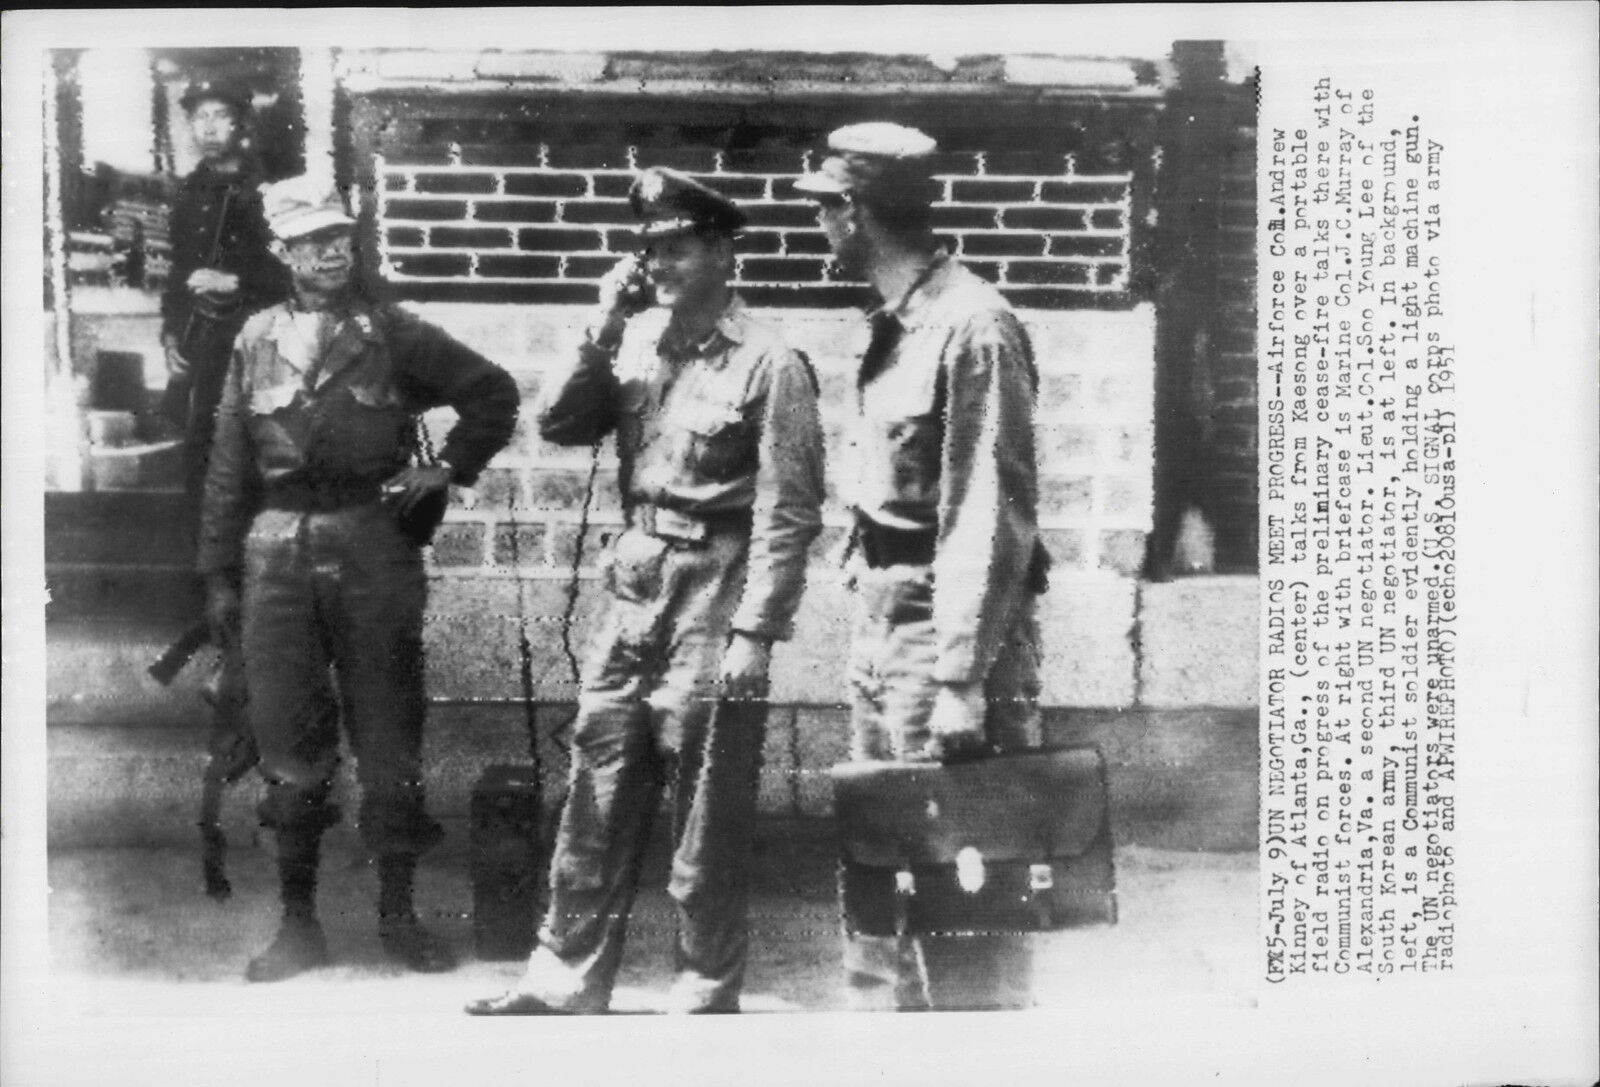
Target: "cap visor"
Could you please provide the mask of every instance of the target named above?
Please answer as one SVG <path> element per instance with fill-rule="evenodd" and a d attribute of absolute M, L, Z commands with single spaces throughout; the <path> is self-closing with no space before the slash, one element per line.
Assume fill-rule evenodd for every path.
<path fill-rule="evenodd" d="M 356 224 L 353 219 L 341 213 L 326 209 L 317 209 L 297 217 L 286 223 L 273 225 L 272 229 L 275 236 L 282 240 L 293 240 L 327 228 L 337 226 L 352 227 Z"/>
<path fill-rule="evenodd" d="M 742 224 L 709 222 L 692 220 L 672 220 L 638 226 L 634 231 L 637 244 L 642 246 L 658 240 L 705 233 L 718 233 L 732 236 L 738 234 L 742 228 Z"/>

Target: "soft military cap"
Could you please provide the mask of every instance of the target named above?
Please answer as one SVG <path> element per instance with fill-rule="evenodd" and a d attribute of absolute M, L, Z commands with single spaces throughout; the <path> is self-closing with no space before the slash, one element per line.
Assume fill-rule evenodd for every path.
<path fill-rule="evenodd" d="M 260 186 L 264 210 L 270 231 L 281 240 L 287 241 L 335 226 L 350 227 L 354 225 L 337 190 L 306 175 Z"/>
<path fill-rule="evenodd" d="M 921 131 L 891 122 L 866 122 L 837 129 L 828 137 L 828 147 L 835 154 L 825 159 L 817 171 L 803 176 L 794 183 L 797 190 L 820 195 L 862 194 L 881 198 L 892 194 L 907 199 L 925 200 L 923 189 L 931 174 L 931 156 L 937 148 L 936 141 Z"/>
<path fill-rule="evenodd" d="M 733 234 L 745 226 L 746 216 L 729 198 L 683 173 L 665 167 L 650 167 L 639 173 L 629 190 L 629 199 L 636 216 L 643 221 L 638 231 L 640 238 L 645 240 L 658 239 L 704 230 Z"/>
<path fill-rule="evenodd" d="M 188 86 L 180 100 L 180 104 L 185 111 L 192 112 L 201 102 L 209 100 L 220 101 L 232 106 L 241 114 L 252 110 L 253 96 L 249 88 L 235 81 L 224 79 L 194 81 Z"/>

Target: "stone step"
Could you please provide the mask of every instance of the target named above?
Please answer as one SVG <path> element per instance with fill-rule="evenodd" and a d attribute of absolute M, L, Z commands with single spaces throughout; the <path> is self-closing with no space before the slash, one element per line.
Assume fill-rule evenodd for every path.
<path fill-rule="evenodd" d="M 47 720 L 52 728 L 69 725 L 91 725 L 108 728 L 167 726 L 203 728 L 209 712 L 200 690 L 215 666 L 216 654 L 208 648 L 200 651 L 190 665 L 179 672 L 169 687 L 162 687 L 146 671 L 182 631 L 183 623 L 175 616 L 169 624 L 104 622 L 92 624 L 54 623 L 48 629 L 45 655 Z"/>
<path fill-rule="evenodd" d="M 163 724 L 148 717 L 134 727 L 51 723 L 46 734 L 49 772 L 47 830 L 50 848 L 167 845 L 193 841 L 206 753 L 208 720 L 202 711 Z M 525 726 L 511 715 L 436 710 L 432 711 L 425 749 L 430 809 L 463 845 L 471 788 L 485 766 L 500 762 L 528 763 Z M 226 792 L 221 822 L 231 841 L 250 841 L 259 833 L 253 806 L 261 792 L 254 774 Z M 345 812 L 344 833 L 351 833 L 359 797 L 349 759 L 344 760 L 336 779 L 335 798 Z M 546 771 L 546 797 L 552 801 L 559 796 L 566 770 L 564 753 L 552 748 Z"/>
<path fill-rule="evenodd" d="M 190 548 L 184 516 L 185 498 L 180 490 L 118 490 L 45 493 L 45 560 L 47 564 L 186 567 Z"/>

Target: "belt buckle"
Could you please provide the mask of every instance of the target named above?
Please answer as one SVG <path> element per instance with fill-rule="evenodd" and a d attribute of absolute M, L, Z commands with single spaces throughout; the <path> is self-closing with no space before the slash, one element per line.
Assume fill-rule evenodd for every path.
<path fill-rule="evenodd" d="M 668 540 L 694 544 L 703 543 L 708 535 L 707 525 L 703 520 L 677 511 L 654 506 L 651 527 L 652 534 Z"/>

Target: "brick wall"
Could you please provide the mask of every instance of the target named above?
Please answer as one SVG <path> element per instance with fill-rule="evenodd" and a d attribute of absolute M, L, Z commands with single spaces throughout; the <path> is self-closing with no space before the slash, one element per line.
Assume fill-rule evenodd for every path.
<path fill-rule="evenodd" d="M 453 145 L 440 149 L 410 148 L 374 158 L 379 273 L 406 298 L 567 302 L 591 299 L 595 283 L 634 243 L 634 219 L 625 197 L 636 168 L 665 164 L 684 169 L 737 201 L 749 216 L 749 227 L 740 240 L 736 282 L 751 304 L 804 307 L 859 304 L 862 293 L 834 267 L 810 203 L 793 189 L 793 178 L 814 166 L 815 153 L 797 148 L 729 152 L 707 147 L 562 146 L 541 143 L 525 146 Z M 1129 288 L 1132 173 L 1083 174 L 1070 153 L 986 152 L 979 150 L 941 155 L 935 227 L 974 271 L 998 285 L 1020 307 L 1062 307 L 1089 296 L 1125 296 Z"/>
<path fill-rule="evenodd" d="M 940 143 L 935 228 L 954 251 L 1022 308 L 1128 308 L 1148 295 L 1148 278 L 1140 275 L 1153 182 L 1159 91 L 1150 85 L 1072 89 L 1007 88 L 1003 64 L 974 64 L 948 77 L 921 58 L 837 58 L 776 54 L 569 58 L 523 57 L 544 75 L 508 69 L 505 55 L 418 58 L 379 53 L 353 63 L 339 111 L 345 127 L 339 172 L 364 204 L 368 271 L 404 299 L 423 301 L 582 303 L 594 300 L 598 278 L 633 245 L 634 220 L 625 197 L 635 170 L 653 164 L 683 169 L 740 202 L 751 218 L 739 254 L 737 282 L 750 304 L 800 309 L 860 305 L 864 291 L 834 268 L 810 203 L 793 190 L 793 179 L 815 166 L 830 129 L 866 119 L 891 119 L 924 129 Z"/>

